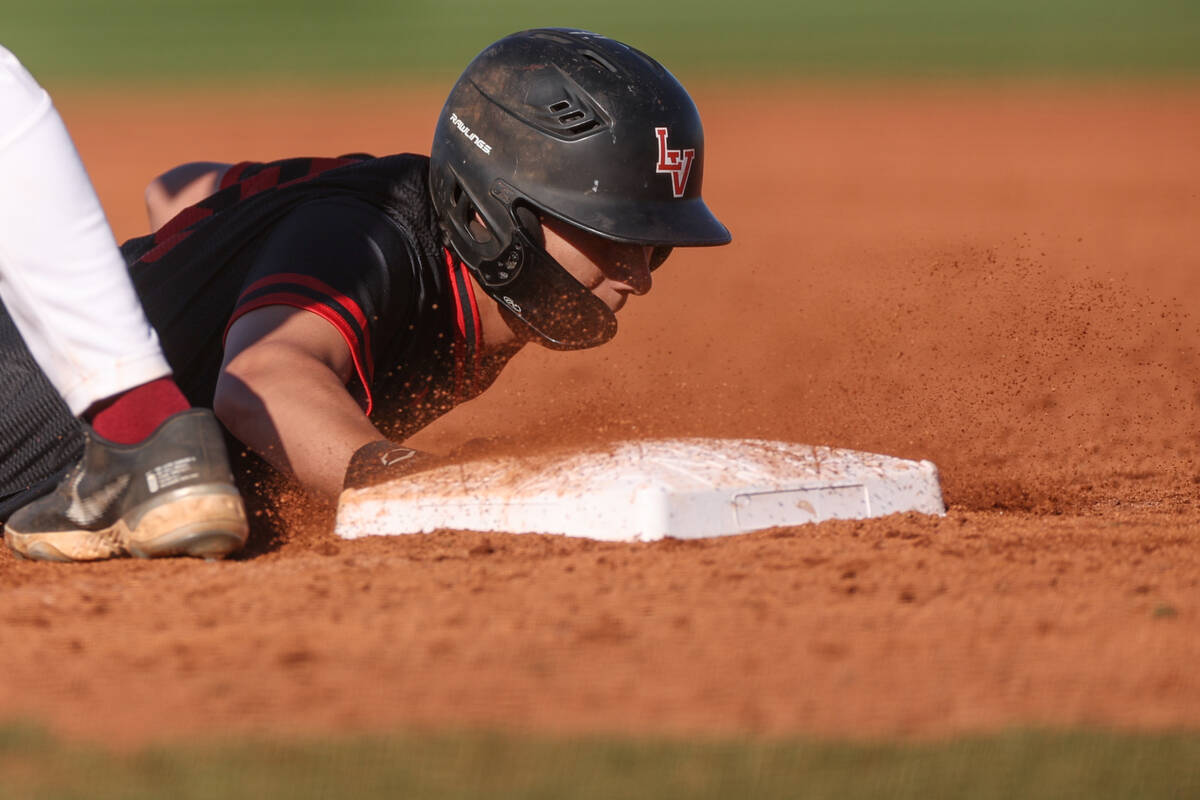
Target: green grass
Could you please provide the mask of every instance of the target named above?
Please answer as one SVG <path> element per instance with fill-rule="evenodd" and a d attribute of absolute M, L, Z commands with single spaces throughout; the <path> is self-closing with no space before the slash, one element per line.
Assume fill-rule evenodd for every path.
<path fill-rule="evenodd" d="M 0 39 L 40 76 L 83 81 L 145 79 L 202 81 L 267 80 L 422 79 L 455 75 L 482 46 L 514 30 L 541 25 L 579 26 L 610 34 L 643 48 L 680 72 L 741 77 L 769 74 L 827 76 L 1200 75 L 1200 4 L 1194 0 L 719 0 L 607 0 L 603 3 L 554 0 L 459 0 L 454 3 L 412 0 L 235 0 L 0 0 Z"/>
<path fill-rule="evenodd" d="M 124 798 L 240 798 L 304 800 L 311 798 L 522 798 L 620 800 L 624 798 L 838 798 L 914 798 L 1026 799 L 1187 798 L 1200 796 L 1200 734 L 1135 735 L 1100 732 L 1020 732 L 926 744 L 866 744 L 752 741 L 683 742 L 666 740 L 628 741 L 592 738 L 554 739 L 493 734 L 405 735 L 332 741 L 154 748 L 118 756 L 97 748 L 61 744 L 32 728 L 0 727 L 0 798 Z"/>

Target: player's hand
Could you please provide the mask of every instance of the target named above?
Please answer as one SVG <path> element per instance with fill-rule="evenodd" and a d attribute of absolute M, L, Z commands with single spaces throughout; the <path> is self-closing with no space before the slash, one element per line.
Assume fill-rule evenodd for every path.
<path fill-rule="evenodd" d="M 357 450 L 351 458 L 344 479 L 343 489 L 358 489 L 376 485 L 435 467 L 445 462 L 442 457 L 387 441 L 377 441 L 365 445 Z"/>

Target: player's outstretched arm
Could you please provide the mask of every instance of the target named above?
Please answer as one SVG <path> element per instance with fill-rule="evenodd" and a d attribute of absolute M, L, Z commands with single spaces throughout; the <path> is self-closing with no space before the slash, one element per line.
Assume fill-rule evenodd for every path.
<path fill-rule="evenodd" d="M 214 412 L 236 437 L 282 471 L 292 474 L 305 486 L 329 498 L 336 498 L 342 489 L 346 469 L 354 453 L 368 443 L 384 440 L 345 387 L 354 370 L 349 348 L 339 332 L 326 320 L 308 311 L 287 306 L 265 306 L 238 317 L 227 333 L 224 361 L 214 397 Z"/>
<path fill-rule="evenodd" d="M 222 178 L 232 165 L 218 162 L 192 162 L 174 167 L 151 181 L 146 188 L 144 194 L 150 231 L 156 231 L 183 209 L 195 204 L 212 194 L 218 189 Z"/>

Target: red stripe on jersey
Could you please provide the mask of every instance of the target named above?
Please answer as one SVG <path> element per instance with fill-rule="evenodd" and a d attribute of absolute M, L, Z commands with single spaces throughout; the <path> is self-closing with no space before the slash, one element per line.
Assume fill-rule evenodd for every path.
<path fill-rule="evenodd" d="M 218 185 L 218 189 L 224 189 L 238 182 L 242 173 L 255 162 L 243 161 L 232 166 L 226 171 Z"/>
<path fill-rule="evenodd" d="M 454 262 L 449 250 L 444 250 L 448 276 L 450 281 L 455 305 L 457 329 L 460 336 L 465 339 L 466 333 L 466 323 L 464 315 L 464 310 L 460 298 L 460 291 L 457 273 Z"/>
<path fill-rule="evenodd" d="M 271 166 L 245 180 L 238 183 L 239 189 L 239 199 L 243 200 L 254 195 L 278 185 L 280 166 Z"/>
<path fill-rule="evenodd" d="M 466 287 L 466 292 L 470 306 L 470 310 L 474 323 L 476 352 L 478 352 L 482 345 L 482 331 L 480 317 L 474 290 L 474 283 L 470 278 L 464 266 L 463 275 L 463 281 Z"/>
<path fill-rule="evenodd" d="M 445 264 L 455 306 L 456 340 L 454 347 L 455 394 L 461 401 L 476 395 L 474 387 L 479 371 L 480 352 L 483 339 L 479 315 L 472 282 L 466 267 L 462 262 L 455 259 L 449 249 L 444 249 Z"/>
<path fill-rule="evenodd" d="M 153 263 L 159 259 L 175 246 L 193 233 L 193 230 L 182 230 L 175 234 L 167 237 L 160 242 L 158 234 L 155 235 L 155 240 L 157 244 L 143 255 L 138 261 L 144 263 Z"/>
<path fill-rule="evenodd" d="M 466 358 L 464 351 L 468 349 L 466 345 L 466 337 L 465 322 L 456 272 L 453 261 L 449 250 L 444 250 L 447 270 L 447 276 L 451 285 L 451 293 L 455 307 L 456 335 L 453 345 L 454 393 L 456 398 L 463 396 L 467 371 Z"/>
<path fill-rule="evenodd" d="M 291 182 L 298 182 L 312 178 L 326 171 L 349 164 L 356 163 L 362 159 L 341 157 L 335 158 L 323 157 L 311 158 L 310 167 L 308 174 Z"/>
<path fill-rule="evenodd" d="M 223 335 L 223 340 L 236 320 L 245 314 L 257 309 L 274 305 L 280 305 L 298 308 L 315 314 L 333 325 L 348 345 L 357 375 L 363 387 L 365 396 L 364 414 L 370 415 L 373 407 L 373 397 L 369 380 L 358 350 L 355 345 L 356 337 L 355 332 L 338 312 L 330 307 L 310 297 L 284 292 L 276 292 L 257 298 L 235 309 Z"/>
<path fill-rule="evenodd" d="M 305 174 L 288 181 L 280 182 L 279 177 L 283 164 L 266 165 L 260 162 L 242 161 L 229 168 L 221 180 L 218 188 L 223 189 L 238 183 L 243 183 L 239 198 L 244 199 L 267 189 L 292 185 L 316 177 L 326 171 L 361 161 L 361 158 L 353 157 L 317 157 L 308 159 L 308 166 Z M 242 181 L 242 176 L 250 167 L 263 166 L 263 170 Z"/>
<path fill-rule="evenodd" d="M 197 205 L 193 205 L 182 210 L 158 229 L 156 233 L 156 242 L 159 237 L 169 237 L 201 220 L 211 216 L 214 212 L 210 209 Z"/>
<path fill-rule="evenodd" d="M 473 286 L 464 264 L 455 260 L 449 249 L 444 249 L 444 257 L 452 287 L 456 306 L 456 320 L 460 334 L 465 338 L 466 332 L 466 314 L 470 314 L 474 336 L 471 345 L 477 352 L 482 343 L 482 334 L 478 309 Z M 460 298 L 466 295 L 468 307 L 464 308 Z"/>
<path fill-rule="evenodd" d="M 240 294 L 239 301 L 248 294 L 271 285 L 293 283 L 316 291 L 326 295 L 345 308 L 362 329 L 364 337 L 369 337 L 366 316 L 356 301 L 315 277 L 299 273 L 278 273 L 262 278 L 249 286 Z M 369 353 L 369 339 L 364 338 L 364 344 Z"/>
<path fill-rule="evenodd" d="M 264 288 L 294 284 L 319 292 L 338 304 L 353 318 L 362 332 L 361 348 L 364 355 L 369 376 L 373 377 L 373 360 L 369 329 L 366 316 L 356 301 L 313 276 L 296 273 L 280 273 L 260 279 L 245 289 L 239 297 L 238 304 L 249 294 Z M 353 336 L 354 341 L 347 341 L 353 352 L 357 353 L 357 336 Z M 239 312 L 235 307 L 235 318 Z M 253 302 L 257 304 L 257 297 Z M 334 309 L 329 310 L 336 313 Z"/>

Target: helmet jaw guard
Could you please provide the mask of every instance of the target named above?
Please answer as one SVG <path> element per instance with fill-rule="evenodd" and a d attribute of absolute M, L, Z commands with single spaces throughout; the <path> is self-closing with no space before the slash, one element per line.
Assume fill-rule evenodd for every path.
<path fill-rule="evenodd" d="M 469 267 L 486 292 L 534 330 L 553 349 L 577 349 L 602 344 L 616 333 L 616 318 L 606 305 L 562 268 L 538 243 L 537 213 L 548 214 L 592 234 L 620 242 L 654 246 L 658 264 L 671 247 L 727 244 L 729 231 L 710 213 L 702 198 L 703 135 L 698 114 L 687 92 L 661 65 L 633 48 L 595 34 L 557 29 L 540 29 L 511 35 L 487 48 L 469 65 L 452 90 L 438 122 L 431 154 L 431 195 L 447 243 Z"/>
<path fill-rule="evenodd" d="M 497 266 L 512 276 L 501 286 L 492 289 L 482 280 L 485 289 L 538 335 L 545 346 L 558 350 L 585 349 L 603 344 L 615 336 L 617 328 L 616 316 L 606 304 L 564 270 L 544 249 L 534 244 L 524 230 L 519 228 L 498 262 L 485 263 L 476 274 L 486 274 Z"/>
<path fill-rule="evenodd" d="M 517 198 L 510 186 L 498 179 L 491 192 L 499 202 L 490 204 L 492 213 L 498 210 L 507 217 L 498 222 L 488 217 L 460 183 L 450 190 L 450 207 L 439 216 L 445 238 L 474 275 L 487 293 L 538 335 L 545 346 L 558 350 L 584 349 L 604 344 L 615 336 L 618 321 L 608 306 L 574 278 L 545 251 L 537 216 L 527 203 Z M 500 230 L 509 233 L 506 246 L 493 232 Z M 439 188 L 431 182 L 436 197 Z"/>

